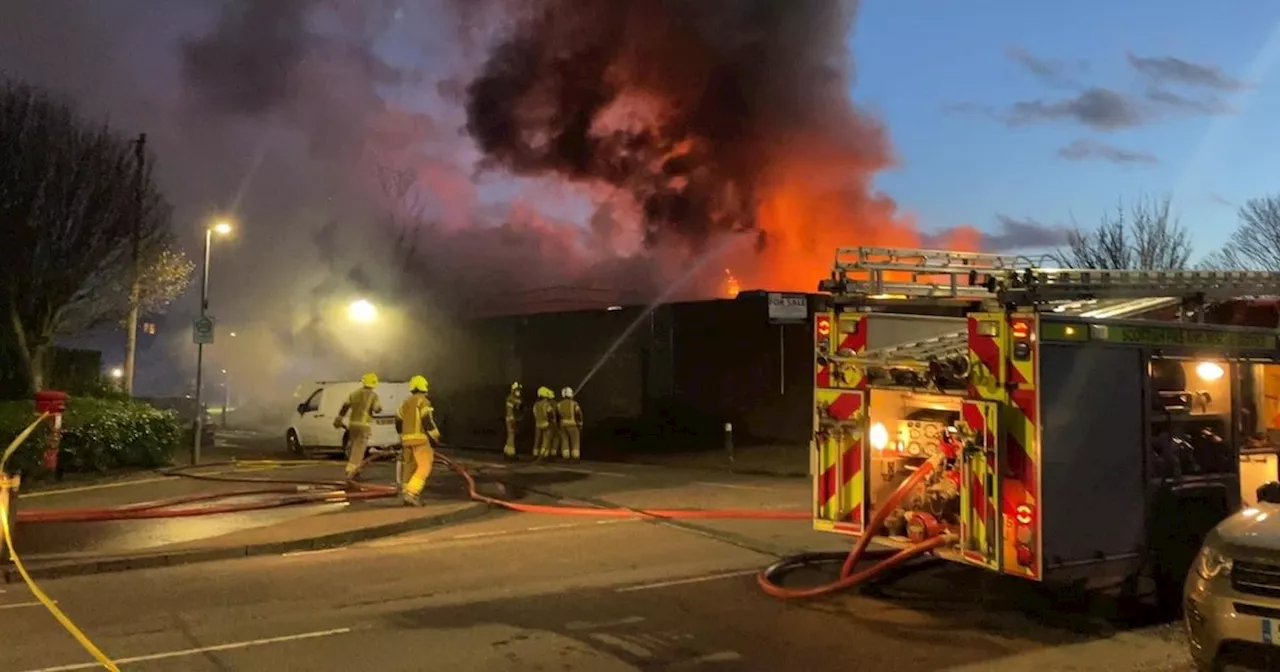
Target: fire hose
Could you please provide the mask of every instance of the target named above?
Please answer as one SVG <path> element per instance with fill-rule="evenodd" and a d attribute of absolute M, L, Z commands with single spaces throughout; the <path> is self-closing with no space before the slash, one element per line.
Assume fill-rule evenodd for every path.
<path fill-rule="evenodd" d="M 272 486 L 218 493 L 199 494 L 104 508 L 23 511 L 16 518 L 23 522 L 89 522 L 183 517 L 242 512 L 294 505 L 392 497 L 399 493 L 397 486 L 354 484 L 348 482 L 269 478 L 230 477 L 220 474 L 191 473 L 187 467 L 161 471 L 169 475 L 205 480 L 255 483 Z M 931 459 L 905 480 L 875 512 L 870 523 L 850 553 L 806 554 L 785 558 L 761 570 L 756 583 L 769 595 L 784 599 L 814 598 L 849 589 L 942 545 L 950 540 L 943 534 L 898 551 L 868 551 L 872 531 L 878 530 L 904 497 L 937 467 Z M 471 500 L 517 512 L 616 518 L 644 517 L 676 520 L 711 519 L 797 520 L 811 518 L 809 512 L 738 509 L 709 510 L 678 508 L 655 509 L 520 503 L 481 494 L 470 470 L 437 451 L 436 459 L 464 479 Z M 35 596 L 96 661 L 109 671 L 118 669 L 33 581 L 13 546 L 7 498 L 0 497 L 0 527 L 12 561 Z M 779 584 L 780 576 L 802 566 L 828 563 L 844 558 L 838 579 L 824 585 L 790 589 Z M 9 458 L 48 414 L 43 414 L 20 434 L 0 457 L 0 475 Z M 233 498 L 260 497 L 269 495 L 277 499 L 196 507 L 189 505 Z M 286 466 L 301 462 L 264 460 L 220 463 L 233 466 Z M 877 560 L 875 564 L 859 571 L 854 571 L 862 560 Z M 361 464 L 361 468 L 381 457 L 373 454 Z"/>

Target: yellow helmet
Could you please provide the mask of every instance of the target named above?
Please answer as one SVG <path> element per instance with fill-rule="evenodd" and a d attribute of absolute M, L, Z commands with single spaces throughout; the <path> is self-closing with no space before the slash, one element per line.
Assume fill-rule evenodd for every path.
<path fill-rule="evenodd" d="M 377 375 L 372 372 L 364 374 L 361 378 L 361 382 L 364 387 L 369 388 L 373 388 L 377 386 L 379 381 Z"/>
<path fill-rule="evenodd" d="M 553 399 L 555 395 L 551 389 L 547 387 L 543 386 L 538 389 L 538 395 L 540 398 Z"/>
<path fill-rule="evenodd" d="M 411 392 L 422 392 L 424 393 L 428 391 L 428 383 L 425 377 L 420 375 L 414 375 L 409 381 L 409 388 Z"/>

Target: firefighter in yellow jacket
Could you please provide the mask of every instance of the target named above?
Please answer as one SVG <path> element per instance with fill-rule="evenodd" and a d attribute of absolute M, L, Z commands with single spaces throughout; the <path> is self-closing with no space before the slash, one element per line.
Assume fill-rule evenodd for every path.
<path fill-rule="evenodd" d="M 569 387 L 564 387 L 561 392 L 561 398 L 557 403 L 557 414 L 560 426 L 560 456 L 565 459 L 580 460 L 581 431 L 583 423 L 583 414 L 580 405 L 573 397 L 573 390 Z"/>
<path fill-rule="evenodd" d="M 402 455 L 404 459 L 406 474 L 412 457 L 412 474 L 402 486 L 402 498 L 406 505 L 421 506 L 420 495 L 432 470 L 434 459 L 434 450 L 431 444 L 440 442 L 441 436 L 434 420 L 433 409 L 427 397 L 428 383 L 422 375 L 415 375 L 409 381 L 410 396 L 402 403 L 396 415 L 397 429 L 400 435 Z"/>
<path fill-rule="evenodd" d="M 378 381 L 377 375 L 371 372 L 361 377 L 362 386 L 351 393 L 338 412 L 333 424 L 336 429 L 342 429 L 344 417 L 350 412 L 350 418 L 346 423 L 349 458 L 346 467 L 346 477 L 350 480 L 357 480 L 359 468 L 363 461 L 372 430 L 372 416 L 382 412 L 379 397 L 375 391 Z"/>
<path fill-rule="evenodd" d="M 555 396 L 551 389 L 544 387 L 539 387 L 537 394 L 539 398 L 533 405 L 532 409 L 535 421 L 534 455 L 538 458 L 548 458 L 553 456 L 558 428 L 556 420 Z"/>
<path fill-rule="evenodd" d="M 513 382 L 505 403 L 506 440 L 504 446 L 504 455 L 508 458 L 514 458 L 516 454 L 516 434 L 518 419 L 523 406 L 522 393 L 522 388 L 519 382 Z"/>

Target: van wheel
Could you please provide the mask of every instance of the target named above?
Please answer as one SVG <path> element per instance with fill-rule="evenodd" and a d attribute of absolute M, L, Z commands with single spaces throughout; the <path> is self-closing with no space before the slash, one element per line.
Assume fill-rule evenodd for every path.
<path fill-rule="evenodd" d="M 288 453 L 298 456 L 304 456 L 304 450 L 295 431 L 291 429 L 287 432 L 286 439 L 286 445 Z"/>
<path fill-rule="evenodd" d="M 342 443 L 342 452 L 345 459 L 349 461 L 351 456 L 351 450 L 350 437 L 348 432 L 344 432 Z"/>

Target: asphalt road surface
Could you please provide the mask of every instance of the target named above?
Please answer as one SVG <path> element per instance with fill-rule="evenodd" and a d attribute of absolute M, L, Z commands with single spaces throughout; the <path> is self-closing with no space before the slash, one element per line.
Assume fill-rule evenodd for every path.
<path fill-rule="evenodd" d="M 937 670 L 1190 670 L 1179 630 L 1171 625 L 1130 629 L 1111 623 L 1095 610 L 1051 602 L 1019 581 L 1002 581 L 976 570 L 947 566 L 921 571 L 873 592 L 803 603 L 781 602 L 758 591 L 752 573 L 792 549 L 832 549 L 840 540 L 810 531 L 804 522 L 702 521 L 692 525 L 525 514 L 498 514 L 477 522 L 335 550 L 46 581 L 42 586 L 86 633 L 126 670 L 465 670 L 487 671 L 772 670 L 912 671 Z M 22 586 L 6 586 L 0 596 L 0 618 L 5 623 L 0 670 L 97 670 L 77 644 Z M 784 506 L 807 488 L 807 483 L 716 476 L 677 489 L 645 490 L 655 483 L 617 471 L 610 486 L 596 476 L 566 486 L 621 500 L 677 499 L 719 505 Z"/>

